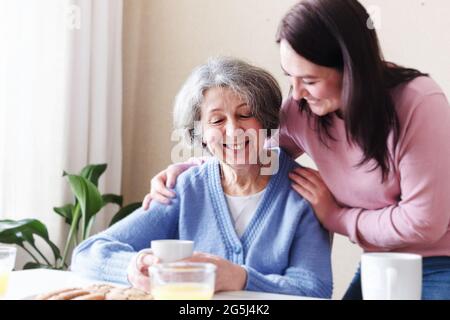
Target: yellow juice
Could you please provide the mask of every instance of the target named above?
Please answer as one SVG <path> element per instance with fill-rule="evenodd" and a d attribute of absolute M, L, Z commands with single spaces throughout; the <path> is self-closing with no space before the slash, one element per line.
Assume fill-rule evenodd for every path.
<path fill-rule="evenodd" d="M 0 272 L 0 296 L 4 295 L 6 292 L 8 286 L 9 278 L 9 272 Z"/>
<path fill-rule="evenodd" d="M 157 300 L 210 300 L 214 293 L 214 289 L 210 285 L 195 283 L 174 283 L 170 284 L 160 285 L 152 289 L 152 293 L 153 297 Z"/>

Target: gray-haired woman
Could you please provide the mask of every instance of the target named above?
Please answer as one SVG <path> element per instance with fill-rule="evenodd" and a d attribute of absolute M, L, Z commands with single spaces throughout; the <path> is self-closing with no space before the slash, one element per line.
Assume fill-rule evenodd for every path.
<path fill-rule="evenodd" d="M 146 269 L 158 260 L 150 253 L 137 253 L 147 247 L 151 240 L 162 239 L 194 240 L 196 253 L 185 261 L 214 263 L 217 267 L 216 291 L 233 290 L 251 290 L 330 298 L 332 291 L 332 283 L 329 235 L 320 225 L 308 203 L 290 187 L 288 173 L 298 165 L 281 150 L 273 150 L 271 160 L 275 159 L 277 165 L 261 163 L 262 156 L 271 151 L 262 149 L 267 130 L 278 128 L 281 96 L 278 84 L 269 73 L 239 60 L 228 58 L 216 58 L 195 69 L 186 82 L 177 96 L 174 112 L 175 127 L 187 133 L 190 143 L 203 145 L 213 156 L 202 165 L 192 168 L 180 175 L 175 190 L 177 197 L 167 206 L 154 201 L 148 210 L 140 209 L 109 229 L 81 243 L 74 252 L 72 269 L 88 276 L 110 281 L 129 282 L 135 286 L 148 290 L 149 279 Z M 263 174 L 263 169 L 272 170 L 269 174 Z M 196 132 L 196 121 L 201 133 Z"/>

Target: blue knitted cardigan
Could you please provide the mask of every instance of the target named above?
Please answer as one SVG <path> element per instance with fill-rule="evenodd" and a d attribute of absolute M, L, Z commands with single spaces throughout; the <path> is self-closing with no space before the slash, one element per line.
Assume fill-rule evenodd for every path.
<path fill-rule="evenodd" d="M 174 190 L 177 195 L 169 206 L 153 202 L 148 210 L 139 209 L 103 232 L 89 238 L 75 248 L 70 269 L 90 278 L 127 284 L 127 267 L 132 258 L 139 250 L 149 247 L 151 240 L 162 239 L 182 239 L 195 241 L 195 250 L 220 256 L 245 268 L 247 272 L 246 290 L 326 298 L 330 298 L 332 293 L 331 251 L 329 234 L 318 222 L 310 205 L 291 188 L 288 173 L 299 165 L 283 151 L 278 148 L 279 170 L 271 178 L 254 216 L 241 237 L 236 234 L 221 184 L 220 165 L 217 159 L 213 158 L 202 165 L 191 168 L 179 176 Z"/>

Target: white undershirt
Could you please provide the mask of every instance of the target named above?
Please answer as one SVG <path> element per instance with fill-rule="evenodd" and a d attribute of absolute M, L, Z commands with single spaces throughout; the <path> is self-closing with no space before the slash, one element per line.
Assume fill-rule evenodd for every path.
<path fill-rule="evenodd" d="M 251 220 L 258 207 L 264 193 L 265 189 L 255 194 L 247 196 L 232 196 L 225 194 L 229 209 L 234 223 L 234 227 L 239 237 L 241 237 Z"/>

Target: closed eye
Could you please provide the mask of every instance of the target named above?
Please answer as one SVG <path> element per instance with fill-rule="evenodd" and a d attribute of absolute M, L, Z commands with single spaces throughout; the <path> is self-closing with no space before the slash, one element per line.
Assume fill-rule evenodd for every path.
<path fill-rule="evenodd" d="M 210 120 L 209 123 L 212 124 L 219 124 L 224 120 L 220 119 L 212 119 L 214 120 Z"/>

